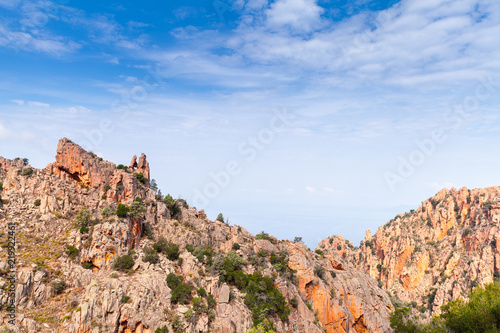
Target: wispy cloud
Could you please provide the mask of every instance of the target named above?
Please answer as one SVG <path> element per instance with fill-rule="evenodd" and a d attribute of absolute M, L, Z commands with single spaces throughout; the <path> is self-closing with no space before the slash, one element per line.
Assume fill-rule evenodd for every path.
<path fill-rule="evenodd" d="M 306 191 L 310 193 L 316 193 L 316 191 L 313 187 L 309 186 L 306 186 Z"/>
<path fill-rule="evenodd" d="M 11 10 L 16 8 L 17 7 L 18 7 L 22 0 L 0 0 L 0 7 L 6 8 Z"/>
<path fill-rule="evenodd" d="M 36 101 L 28 101 L 27 104 L 29 107 L 42 108 L 46 108 L 50 107 L 50 104 Z"/>
<path fill-rule="evenodd" d="M 12 99 L 13 100 L 9 100 L 13 103 L 21 106 L 25 104 L 25 101 L 24 100 Z"/>
<path fill-rule="evenodd" d="M 6 47 L 11 49 L 27 51 L 47 53 L 55 56 L 59 56 L 76 51 L 82 46 L 78 43 L 70 40 L 66 38 L 55 36 L 50 33 L 48 33 L 37 31 L 35 36 L 35 32 L 24 32 L 8 26 L 6 24 L 0 23 L 0 47 Z"/>

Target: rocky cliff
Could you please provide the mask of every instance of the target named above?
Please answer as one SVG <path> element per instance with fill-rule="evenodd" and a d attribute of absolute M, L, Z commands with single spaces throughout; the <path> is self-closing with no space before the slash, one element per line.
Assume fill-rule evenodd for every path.
<path fill-rule="evenodd" d="M 276 332 L 390 332 L 387 318 L 391 305 L 388 295 L 377 286 L 376 280 L 357 270 L 334 250 L 310 252 L 301 242 L 280 241 L 264 233 L 254 236 L 240 226 L 231 226 L 219 221 L 208 220 L 204 212 L 192 208 L 183 200 L 164 197 L 150 188 L 150 170 L 144 154 L 138 160 L 135 155 L 128 167 L 107 162 L 67 139 L 63 139 L 58 143 L 56 161 L 43 169 L 34 169 L 19 159 L 11 160 L 0 158 L 0 244 L 0 302 L 2 306 L 2 325 L 7 324 L 8 316 L 5 307 L 8 303 L 7 223 L 15 223 L 17 282 L 14 289 L 19 332 L 136 332 L 247 332 L 259 321 L 262 328 L 272 323 Z"/>
<path fill-rule="evenodd" d="M 443 189 L 415 210 L 399 215 L 378 229 L 373 237 L 368 229 L 364 240 L 359 247 L 354 247 L 342 238 L 334 236 L 324 240 L 318 245 L 320 249 L 336 250 L 357 268 L 365 272 L 378 281 L 380 287 L 388 291 L 395 303 L 405 303 L 427 316 L 439 314 L 441 306 L 453 299 L 460 298 L 467 299 L 468 292 L 478 285 L 484 285 L 500 278 L 500 186 L 481 189 Z"/>

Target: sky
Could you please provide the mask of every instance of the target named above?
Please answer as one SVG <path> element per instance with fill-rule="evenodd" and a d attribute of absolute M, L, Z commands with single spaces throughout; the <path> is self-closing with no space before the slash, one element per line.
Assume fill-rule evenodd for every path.
<path fill-rule="evenodd" d="M 66 137 L 115 164 L 128 164 L 133 155 L 146 154 L 161 193 L 183 198 L 213 219 L 221 211 L 231 224 L 241 225 L 253 233 L 265 231 L 281 239 L 300 237 L 312 248 L 326 237 L 339 233 L 357 245 L 368 229 L 375 230 L 396 215 L 415 208 L 443 188 L 475 188 L 500 185 L 499 100 L 500 84 L 500 2 L 496 0 L 412 0 L 390 1 L 366 0 L 239 0 L 132 1 L 0 0 L 0 155 L 8 158 L 27 157 L 32 165 L 40 169 L 53 162 L 58 139 Z"/>

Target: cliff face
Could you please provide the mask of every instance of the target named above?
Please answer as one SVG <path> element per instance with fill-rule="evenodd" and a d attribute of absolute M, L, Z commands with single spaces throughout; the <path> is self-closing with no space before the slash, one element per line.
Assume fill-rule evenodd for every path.
<path fill-rule="evenodd" d="M 17 237 L 16 253 L 18 281 L 15 300 L 21 332 L 119 332 L 150 333 L 165 325 L 172 332 L 190 331 L 203 332 L 246 332 L 252 328 L 254 318 L 245 300 L 245 293 L 230 283 L 219 282 L 220 271 L 215 263 L 232 249 L 243 262 L 242 274 L 258 273 L 273 278 L 274 285 L 282 294 L 290 311 L 286 321 L 271 313 L 267 316 L 277 332 L 390 332 L 387 317 L 391 305 L 387 294 L 379 288 L 375 280 L 358 271 L 335 252 L 313 253 L 303 244 L 277 240 L 269 236 L 257 238 L 241 227 L 208 220 L 204 212 L 195 210 L 182 200 L 176 200 L 174 209 L 147 186 L 150 180 L 149 165 L 144 154 L 138 160 L 135 155 L 128 168 L 117 169 L 116 165 L 87 152 L 68 139 L 61 139 L 58 145 L 56 161 L 43 169 L 34 169 L 19 160 L 0 159 L 0 180 L 3 184 L 0 209 L 0 243 L 6 243 L 7 222 L 15 222 Z M 179 246 L 179 259 L 171 258 L 160 252 L 155 263 L 145 259 L 152 245 L 161 238 Z M 174 290 L 167 285 L 166 277 L 170 272 L 182 277 L 184 284 L 189 286 L 189 300 L 185 302 L 173 301 Z M 113 263 L 117 258 L 129 254 L 134 260 L 133 266 L 125 272 L 115 270 Z M 7 280 L 5 275 L 7 252 L 2 245 L 0 249 L 0 287 L 6 288 Z M 117 204 L 125 204 L 132 210 L 126 215 L 116 216 Z M 8 301 L 6 293 L 0 293 L 0 304 L 5 305 Z M 200 253 L 199 248 L 213 256 L 213 263 Z M 2 312 L 2 325 L 7 324 L 6 312 Z M 208 296 L 197 290 L 204 289 Z M 213 295 L 215 303 L 208 301 Z"/>
<path fill-rule="evenodd" d="M 452 299 L 461 298 L 467 299 L 467 293 L 477 285 L 484 285 L 497 280 L 500 275 L 500 187 L 490 187 L 470 190 L 466 188 L 439 191 L 434 197 L 424 201 L 415 211 L 399 215 L 378 229 L 374 236 L 368 230 L 367 235 L 359 248 L 355 248 L 338 237 L 332 237 L 320 243 L 320 247 L 336 249 L 358 268 L 377 280 L 380 286 L 387 290 L 390 294 L 428 316 L 439 313 L 440 307 Z"/>

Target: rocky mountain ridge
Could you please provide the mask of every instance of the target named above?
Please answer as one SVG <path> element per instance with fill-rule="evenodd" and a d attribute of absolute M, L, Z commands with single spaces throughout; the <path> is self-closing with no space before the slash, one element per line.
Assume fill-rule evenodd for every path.
<path fill-rule="evenodd" d="M 204 212 L 192 208 L 183 200 L 164 197 L 151 188 L 150 167 L 143 153 L 138 160 L 135 155 L 128 167 L 105 161 L 65 138 L 58 142 L 56 161 L 43 169 L 34 169 L 21 159 L 11 160 L 0 158 L 1 205 L 0 212 L 0 243 L 7 244 L 7 222 L 16 224 L 17 282 L 15 292 L 18 325 L 15 332 L 131 332 L 140 333 L 163 332 L 249 332 L 257 321 L 263 328 L 272 323 L 276 332 L 391 332 L 387 317 L 392 307 L 389 298 L 376 281 L 358 270 L 335 251 L 312 252 L 301 242 L 280 241 L 265 233 L 254 236 L 242 227 L 208 220 Z M 7 252 L 2 244 L 0 248 L 0 286 L 4 292 L 0 294 L 0 303 L 5 306 L 9 301 L 7 293 Z M 0 325 L 7 325 L 8 317 L 4 309 Z"/>
<path fill-rule="evenodd" d="M 500 187 L 489 187 L 481 189 L 443 189 L 433 197 L 426 200 L 415 210 L 399 215 L 378 229 L 374 235 L 368 230 L 365 238 L 359 247 L 355 247 L 341 237 L 333 236 L 322 241 L 318 248 L 327 251 L 336 250 L 346 260 L 378 281 L 380 287 L 387 290 L 395 304 L 407 304 L 424 317 L 429 317 L 440 313 L 440 307 L 453 299 L 461 298 L 467 300 L 469 292 L 477 285 L 483 286 L 499 279 L 500 275 Z"/>

